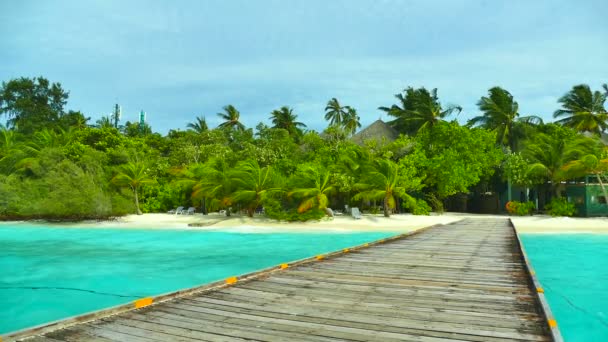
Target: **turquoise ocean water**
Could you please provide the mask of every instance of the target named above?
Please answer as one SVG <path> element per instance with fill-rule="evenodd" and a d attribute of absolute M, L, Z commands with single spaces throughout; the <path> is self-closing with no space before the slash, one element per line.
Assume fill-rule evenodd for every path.
<path fill-rule="evenodd" d="M 64 228 L 20 225 L 16 226 L 0 225 L 0 334 L 127 302 L 146 296 L 155 295 L 210 282 L 330 251 L 352 246 L 394 235 L 394 233 L 251 233 L 181 230 L 147 230 Z"/>
<path fill-rule="evenodd" d="M 539 279 L 543 287 L 551 308 L 555 316 L 565 341 L 574 342 L 608 341 L 608 235 L 600 234 L 570 234 L 564 235 L 530 234 L 522 236 L 523 243 Z"/>

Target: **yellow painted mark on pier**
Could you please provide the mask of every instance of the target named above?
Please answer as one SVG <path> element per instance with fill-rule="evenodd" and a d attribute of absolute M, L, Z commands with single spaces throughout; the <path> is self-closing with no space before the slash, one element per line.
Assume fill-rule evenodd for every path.
<path fill-rule="evenodd" d="M 320 261 L 324 259 L 324 256 L 322 255 L 317 255 L 316 258 L 319 262 Z"/>
<path fill-rule="evenodd" d="M 550 328 L 554 328 L 557 327 L 557 323 L 555 319 L 549 319 L 548 322 Z"/>
<path fill-rule="evenodd" d="M 537 292 L 540 293 L 544 293 L 544 289 L 541 287 L 537 287 Z"/>
<path fill-rule="evenodd" d="M 227 283 L 225 284 L 232 284 L 236 283 L 238 279 L 236 278 L 238 277 L 229 277 L 231 278 L 227 278 L 225 282 Z"/>
<path fill-rule="evenodd" d="M 151 305 L 153 302 L 153 298 L 149 297 L 145 298 L 143 298 L 135 301 L 134 304 L 135 308 L 142 308 Z"/>
<path fill-rule="evenodd" d="M 364 246 L 365 247 L 369 247 L 369 243 L 365 243 Z"/>
<path fill-rule="evenodd" d="M 288 264 L 284 263 L 280 265 L 280 269 L 284 269 L 288 268 Z"/>
<path fill-rule="evenodd" d="M 349 251 L 349 249 L 348 248 L 344 248 L 343 251 L 344 253 L 348 253 Z"/>

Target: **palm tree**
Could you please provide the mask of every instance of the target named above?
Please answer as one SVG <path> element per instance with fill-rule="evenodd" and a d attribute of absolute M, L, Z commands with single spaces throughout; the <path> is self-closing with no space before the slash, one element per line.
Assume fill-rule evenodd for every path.
<path fill-rule="evenodd" d="M 326 120 L 330 121 L 330 125 L 340 125 L 343 123 L 344 119 L 348 114 L 348 106 L 342 106 L 336 98 L 331 98 L 333 99 L 329 100 L 325 108 L 325 113 L 326 111 L 325 118 Z"/>
<path fill-rule="evenodd" d="M 222 128 L 227 128 L 241 131 L 245 130 L 245 126 L 240 122 L 240 112 L 232 105 L 228 105 L 223 107 L 224 113 L 218 113 L 216 114 L 225 121 L 218 126 Z"/>
<path fill-rule="evenodd" d="M 11 172 L 15 162 L 20 156 L 23 152 L 22 145 L 18 140 L 16 131 L 9 129 L 0 123 L 0 166 L 3 170 Z"/>
<path fill-rule="evenodd" d="M 130 188 L 133 192 L 137 215 L 143 215 L 139 207 L 138 190 L 141 185 L 154 183 L 155 181 L 147 175 L 147 168 L 145 164 L 140 162 L 130 162 L 119 167 L 119 172 L 112 178 L 111 182 L 116 185 Z"/>
<path fill-rule="evenodd" d="M 197 133 L 200 134 L 208 130 L 208 125 L 207 125 L 205 117 L 197 117 L 195 122 L 193 123 L 188 123 L 187 127 L 191 129 Z"/>
<path fill-rule="evenodd" d="M 563 106 L 554 113 L 554 118 L 562 118 L 556 121 L 579 132 L 590 132 L 594 134 L 599 135 L 608 128 L 608 113 L 604 107 L 604 104 L 608 95 L 598 91 L 592 92 L 589 86 L 585 84 L 575 86 L 566 94 L 557 101 Z"/>
<path fill-rule="evenodd" d="M 499 87 L 494 87 L 489 90 L 487 97 L 482 97 L 477 104 L 483 114 L 471 119 L 468 124 L 472 126 L 478 124 L 484 128 L 497 132 L 497 144 L 510 147 L 513 152 L 516 148 L 516 137 L 521 134 L 523 127 L 520 125 L 533 124 L 542 124 L 542 118 L 535 116 L 520 117 L 518 103 L 514 100 L 512 95 L 506 90 Z"/>
<path fill-rule="evenodd" d="M 608 192 L 602 179 L 602 177 L 608 170 L 608 158 L 600 159 L 597 155 L 591 154 L 587 154 L 579 159 L 571 161 L 563 166 L 563 170 L 570 174 L 578 176 L 584 176 L 590 174 L 595 175 L 600 185 L 605 198 L 608 199 Z"/>
<path fill-rule="evenodd" d="M 297 209 L 297 213 L 302 213 L 314 208 L 322 210 L 326 209 L 329 202 L 328 195 L 336 191 L 330 180 L 330 171 L 323 171 L 314 167 L 310 166 L 304 168 L 300 174 L 301 177 L 298 178 L 298 184 L 295 189 L 288 193 L 288 196 L 302 200 Z"/>
<path fill-rule="evenodd" d="M 17 171 L 24 171 L 30 169 L 42 154 L 44 149 L 51 148 L 65 148 L 73 142 L 75 138 L 75 131 L 72 127 L 67 130 L 60 129 L 54 130 L 45 128 L 36 132 L 35 132 L 28 142 L 23 144 L 20 151 L 19 156 L 20 159 L 14 164 Z"/>
<path fill-rule="evenodd" d="M 384 217 L 390 217 L 390 210 L 395 208 L 397 203 L 397 198 L 401 198 L 410 201 L 415 201 L 406 191 L 405 180 L 399 174 L 399 167 L 395 162 L 385 159 L 381 159 L 376 161 L 372 167 L 365 173 L 365 178 L 362 183 L 359 183 L 355 186 L 361 191 L 352 198 L 356 199 L 378 200 L 382 199 L 384 203 Z"/>
<path fill-rule="evenodd" d="M 231 173 L 230 178 L 237 190 L 231 194 L 231 200 L 236 203 L 243 203 L 247 209 L 248 216 L 252 218 L 256 208 L 262 204 L 271 195 L 282 191 L 273 169 L 269 166 L 261 168 L 257 162 L 252 160 L 242 162 L 238 165 L 235 171 Z"/>
<path fill-rule="evenodd" d="M 532 177 L 541 177 L 546 179 L 551 182 L 551 186 L 554 196 L 561 197 L 560 188 L 562 182 L 570 177 L 564 166 L 570 162 L 576 160 L 585 155 L 589 154 L 589 138 L 578 136 L 571 138 L 560 138 L 542 133 L 535 136 L 533 140 L 526 143 L 526 147 L 522 152 L 523 157 L 531 162 L 528 166 L 527 174 Z"/>
<path fill-rule="evenodd" d="M 229 164 L 223 159 L 213 159 L 208 161 L 198 173 L 201 177 L 196 182 L 193 186 L 192 198 L 198 199 L 209 198 L 208 205 L 212 210 L 221 209 L 226 209 L 226 215 L 230 217 L 230 207 L 233 202 L 231 197 L 233 190 L 233 185 L 231 177 L 231 169 Z"/>
<path fill-rule="evenodd" d="M 443 119 L 455 112 L 460 113 L 462 110 L 461 106 L 449 105 L 445 110 L 439 102 L 436 88 L 430 91 L 423 87 L 418 89 L 409 87 L 404 90 L 404 94 L 396 94 L 395 97 L 399 100 L 400 104 L 394 104 L 390 107 L 379 107 L 379 109 L 396 118 L 391 124 L 398 130 L 410 134 L 415 133 L 422 129 L 430 128 Z"/>
<path fill-rule="evenodd" d="M 297 115 L 293 113 L 293 109 L 283 105 L 280 109 L 271 111 L 271 119 L 273 124 L 273 128 L 279 128 L 287 130 L 291 136 L 297 136 L 302 134 L 302 128 L 306 128 L 306 125 L 302 123 L 297 121 Z"/>
<path fill-rule="evenodd" d="M 357 113 L 356 109 L 355 109 L 351 107 L 347 107 L 347 113 L 343 120 L 343 125 L 345 129 L 349 134 L 354 135 L 357 130 L 357 129 L 361 127 L 360 118 Z"/>
<path fill-rule="evenodd" d="M 106 116 L 104 116 L 97 120 L 94 126 L 94 127 L 102 129 L 103 128 L 113 128 L 115 127 L 110 118 Z"/>

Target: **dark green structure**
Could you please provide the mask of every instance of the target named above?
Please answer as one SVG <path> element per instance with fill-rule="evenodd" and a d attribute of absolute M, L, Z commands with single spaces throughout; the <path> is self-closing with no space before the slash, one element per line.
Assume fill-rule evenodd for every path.
<path fill-rule="evenodd" d="M 571 182 L 566 185 L 565 191 L 569 202 L 574 203 L 577 209 L 577 216 L 587 217 L 602 216 L 608 216 L 608 204 L 601 187 L 595 175 L 590 175 L 576 182 Z M 608 184 L 605 185 L 608 190 Z"/>

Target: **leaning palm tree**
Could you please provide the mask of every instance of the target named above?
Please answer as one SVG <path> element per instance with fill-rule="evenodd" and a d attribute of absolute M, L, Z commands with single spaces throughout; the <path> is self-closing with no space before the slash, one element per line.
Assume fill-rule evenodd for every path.
<path fill-rule="evenodd" d="M 396 208 L 397 198 L 401 198 L 411 202 L 415 200 L 407 193 L 406 182 L 399 174 L 399 167 L 395 162 L 385 159 L 379 159 L 366 171 L 363 181 L 355 186 L 361 191 L 352 199 L 383 200 L 384 204 L 384 217 L 390 217 L 390 210 Z"/>
<path fill-rule="evenodd" d="M 489 130 L 497 132 L 497 144 L 510 147 L 513 152 L 516 148 L 516 138 L 523 127 L 520 125 L 529 125 L 542 124 L 542 118 L 535 116 L 520 117 L 518 104 L 507 90 L 499 87 L 493 87 L 488 91 L 489 95 L 481 98 L 477 104 L 483 115 L 470 119 L 468 125 L 478 125 Z"/>
<path fill-rule="evenodd" d="M 343 125 L 346 131 L 347 132 L 352 135 L 357 131 L 357 129 L 361 127 L 360 118 L 357 113 L 356 109 L 352 108 L 353 107 L 348 107 L 347 110 L 347 114 L 344 118 Z"/>
<path fill-rule="evenodd" d="M 297 209 L 297 213 L 302 213 L 314 208 L 322 210 L 326 209 L 329 202 L 328 195 L 334 192 L 335 188 L 331 181 L 330 175 L 330 171 L 325 171 L 315 167 L 310 166 L 302 169 L 298 183 L 294 189 L 288 193 L 288 197 L 293 197 L 301 200 L 300 204 Z"/>
<path fill-rule="evenodd" d="M 608 128 L 608 113 L 605 108 L 604 105 L 608 95 L 598 91 L 592 92 L 589 86 L 585 84 L 575 86 L 566 94 L 557 101 L 563 106 L 553 114 L 555 118 L 561 118 L 555 122 L 574 129 L 579 132 L 590 132 L 594 134 L 599 135 Z"/>
<path fill-rule="evenodd" d="M 307 126 L 301 122 L 296 121 L 297 119 L 297 115 L 293 113 L 293 109 L 283 105 L 280 109 L 271 111 L 271 119 L 273 124 L 273 128 L 279 128 L 287 130 L 290 135 L 295 136 L 302 134 L 302 129 Z"/>
<path fill-rule="evenodd" d="M 195 132 L 200 134 L 203 133 L 208 130 L 208 125 L 207 125 L 205 117 L 197 117 L 195 122 L 191 123 L 188 123 L 187 127 Z"/>
<path fill-rule="evenodd" d="M 112 178 L 111 182 L 119 186 L 128 187 L 132 190 L 137 214 L 142 215 L 139 205 L 138 190 L 141 185 L 154 183 L 156 181 L 147 175 L 147 166 L 141 162 L 130 162 L 119 167 L 119 172 Z"/>
<path fill-rule="evenodd" d="M 274 171 L 270 166 L 261 168 L 256 161 L 249 160 L 240 163 L 230 175 L 230 179 L 237 190 L 231 194 L 231 200 L 236 203 L 242 203 L 247 209 L 248 216 L 253 217 L 255 209 L 266 201 L 269 196 L 282 192 L 277 176 Z"/>
<path fill-rule="evenodd" d="M 564 167 L 570 162 L 578 159 L 585 155 L 589 154 L 590 139 L 582 136 L 577 136 L 569 138 L 560 138 L 542 133 L 534 137 L 533 141 L 528 141 L 525 148 L 522 152 L 522 156 L 526 159 L 530 161 L 527 172 L 529 177 L 541 177 L 551 182 L 551 187 L 554 195 L 560 198 L 561 194 L 560 190 L 562 182 L 570 178 L 570 176 Z"/>
<path fill-rule="evenodd" d="M 608 192 L 602 178 L 608 171 L 608 158 L 601 158 L 594 154 L 587 154 L 579 159 L 571 161 L 563 166 L 564 171 L 575 176 L 584 176 L 590 174 L 595 175 L 601 187 L 604 197 L 608 199 Z"/>
<path fill-rule="evenodd" d="M 331 98 L 333 99 L 329 100 L 325 108 L 325 119 L 329 121 L 331 125 L 341 125 L 346 115 L 348 115 L 348 106 L 342 106 L 336 98 Z"/>
<path fill-rule="evenodd" d="M 391 124 L 397 129 L 405 133 L 411 134 L 417 132 L 422 129 L 430 128 L 453 113 L 460 113 L 463 109 L 459 106 L 453 105 L 449 105 L 444 109 L 439 101 L 436 88 L 430 91 L 423 87 L 418 89 L 410 87 L 404 90 L 404 94 L 398 94 L 394 96 L 400 101 L 400 104 L 395 104 L 390 107 L 379 107 L 379 109 L 396 118 Z"/>
<path fill-rule="evenodd" d="M 216 114 L 225 121 L 218 126 L 222 128 L 227 128 L 241 131 L 245 130 L 245 126 L 240 122 L 240 112 L 232 105 L 228 105 L 223 107 L 224 113 L 218 113 Z"/>

